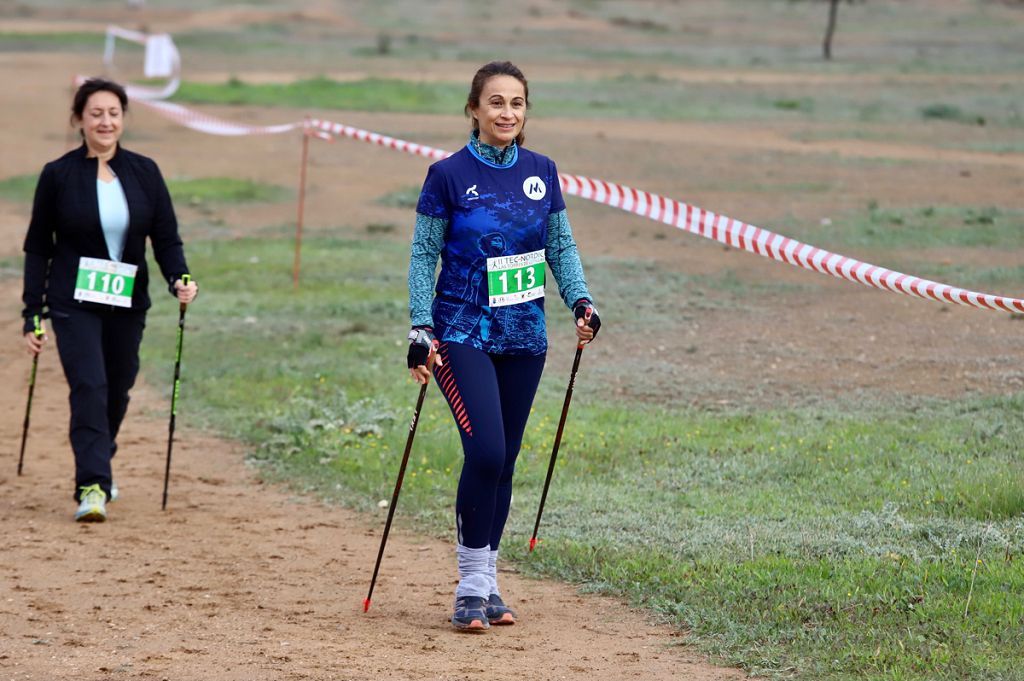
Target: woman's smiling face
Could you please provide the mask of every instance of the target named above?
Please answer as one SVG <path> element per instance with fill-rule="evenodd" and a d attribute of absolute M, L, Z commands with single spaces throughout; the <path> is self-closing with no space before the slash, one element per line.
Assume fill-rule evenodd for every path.
<path fill-rule="evenodd" d="M 521 132 L 525 123 L 527 102 L 524 86 L 518 79 L 507 75 L 497 75 L 488 79 L 482 89 L 478 102 L 471 109 L 471 114 L 478 124 L 481 141 L 492 146 L 503 148 L 509 145 Z"/>
<path fill-rule="evenodd" d="M 86 143 L 92 153 L 105 153 L 116 147 L 123 131 L 123 112 L 120 100 L 113 92 L 101 90 L 92 94 L 88 99 L 83 110 L 80 122 Z"/>

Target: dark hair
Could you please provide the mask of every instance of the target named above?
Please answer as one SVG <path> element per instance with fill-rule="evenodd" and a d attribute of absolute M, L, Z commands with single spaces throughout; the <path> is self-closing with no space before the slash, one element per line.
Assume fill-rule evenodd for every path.
<path fill-rule="evenodd" d="M 113 81 L 102 78 L 95 77 L 88 79 L 79 87 L 74 96 L 71 109 L 72 113 L 72 121 L 81 120 L 88 100 L 96 92 L 104 91 L 112 93 L 119 99 L 123 112 L 127 112 L 128 106 L 128 98 L 124 87 Z"/>
<path fill-rule="evenodd" d="M 528 82 L 520 69 L 509 61 L 495 61 L 484 65 L 476 73 L 473 78 L 464 111 L 467 117 L 471 118 L 474 131 L 479 129 L 478 121 L 471 116 L 471 109 L 479 105 L 479 100 L 484 86 L 489 79 L 496 76 L 510 76 L 516 79 L 523 85 L 527 110 L 530 106 Z M 525 139 L 525 133 L 522 129 L 514 141 L 521 147 Z"/>

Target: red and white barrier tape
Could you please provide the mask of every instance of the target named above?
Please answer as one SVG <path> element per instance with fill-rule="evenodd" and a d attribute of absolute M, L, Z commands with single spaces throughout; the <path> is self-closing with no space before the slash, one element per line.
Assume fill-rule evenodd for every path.
<path fill-rule="evenodd" d="M 164 101 L 140 100 L 139 103 L 184 126 L 197 131 L 222 136 L 237 136 L 278 134 L 287 132 L 304 127 L 305 122 L 290 123 L 267 126 L 257 126 L 238 124 L 221 119 L 213 116 L 200 113 L 180 105 Z"/>
<path fill-rule="evenodd" d="M 986 309 L 1024 312 L 1024 300 L 976 292 L 924 279 L 867 263 L 806 244 L 755 226 L 687 204 L 641 190 L 581 176 L 560 174 L 560 181 L 564 192 L 627 211 L 728 245 L 809 270 L 896 293 Z"/>
<path fill-rule="evenodd" d="M 559 180 L 564 193 L 613 207 L 717 241 L 726 245 L 813 271 L 884 290 L 911 296 L 984 309 L 1024 313 L 1024 299 L 1001 296 L 972 291 L 902 273 L 827 251 L 749 224 L 666 197 L 599 179 L 560 173 Z M 228 135 L 273 134 L 304 127 L 307 133 L 322 138 L 338 135 L 435 160 L 447 158 L 451 152 L 329 121 L 314 119 L 305 122 L 262 127 L 238 125 L 194 112 L 181 106 L 164 102 L 145 101 L 146 106 L 193 129 L 213 134 Z"/>
<path fill-rule="evenodd" d="M 310 119 L 307 128 L 330 135 L 336 135 L 364 141 L 381 146 L 429 158 L 435 160 L 440 160 L 451 156 L 451 152 L 399 139 L 338 123 L 316 119 Z"/>
<path fill-rule="evenodd" d="M 799 267 L 892 292 L 968 306 L 1013 312 L 1024 312 L 1024 300 L 975 292 L 905 274 L 836 254 L 688 204 L 645 191 L 597 179 L 560 173 L 559 180 L 563 192 L 627 211 L 725 244 Z M 381 146 L 438 160 L 449 156 L 450 152 L 327 121 L 310 120 L 310 127 L 330 134 L 341 135 Z"/>

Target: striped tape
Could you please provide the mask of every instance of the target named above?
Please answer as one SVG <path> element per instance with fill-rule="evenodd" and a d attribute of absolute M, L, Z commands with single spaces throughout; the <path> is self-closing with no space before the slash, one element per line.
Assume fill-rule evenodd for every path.
<path fill-rule="evenodd" d="M 701 208 L 641 190 L 583 176 L 560 174 L 560 182 L 564 192 L 623 210 L 717 241 L 726 245 L 813 271 L 884 290 L 922 298 L 980 308 L 1024 313 L 1024 300 L 976 292 L 906 274 L 837 254 Z"/>
<path fill-rule="evenodd" d="M 436 160 L 440 160 L 451 156 L 451 152 L 399 139 L 338 123 L 316 119 L 310 119 L 307 126 L 313 130 L 336 136 L 341 136 L 363 141 L 380 146 Z"/>
<path fill-rule="evenodd" d="M 164 101 L 140 100 L 139 103 L 153 110 L 163 116 L 186 127 L 203 133 L 225 136 L 238 136 L 280 134 L 304 127 L 305 122 L 290 123 L 268 126 L 254 126 L 233 123 L 216 117 L 200 113 L 180 105 Z"/>
<path fill-rule="evenodd" d="M 977 292 L 902 273 L 825 250 L 737 220 L 680 201 L 615 183 L 583 176 L 559 173 L 559 182 L 564 193 L 623 210 L 724 244 L 778 261 L 837 278 L 904 295 L 984 309 L 1024 314 L 1024 299 Z M 146 106 L 192 129 L 212 134 L 231 135 L 274 134 L 304 127 L 307 134 L 326 139 L 336 135 L 435 160 L 447 158 L 451 152 L 330 121 L 318 119 L 274 126 L 242 126 L 192 111 L 182 106 L 165 102 L 143 101 Z"/>
<path fill-rule="evenodd" d="M 988 309 L 1024 313 L 1024 300 L 976 292 L 909 275 L 827 251 L 749 224 L 666 197 L 614 183 L 582 176 L 560 173 L 559 182 L 564 193 L 620 209 L 730 246 L 806 269 L 884 290 L 932 300 Z M 384 147 L 439 160 L 451 156 L 450 152 L 409 142 L 345 125 L 314 119 L 309 122 L 310 127 L 325 133 L 357 139 Z"/>

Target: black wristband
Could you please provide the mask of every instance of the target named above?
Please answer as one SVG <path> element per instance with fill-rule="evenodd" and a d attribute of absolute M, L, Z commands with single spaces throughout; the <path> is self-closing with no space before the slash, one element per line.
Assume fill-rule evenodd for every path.
<path fill-rule="evenodd" d="M 431 329 L 426 327 L 415 327 L 409 331 L 408 339 L 410 343 L 407 356 L 407 365 L 410 369 L 426 365 L 431 351 L 434 347 L 435 339 Z"/>

